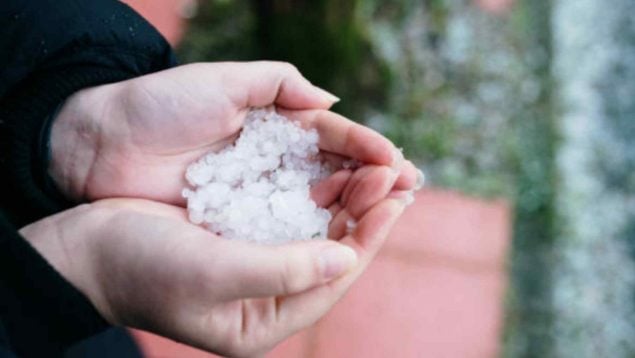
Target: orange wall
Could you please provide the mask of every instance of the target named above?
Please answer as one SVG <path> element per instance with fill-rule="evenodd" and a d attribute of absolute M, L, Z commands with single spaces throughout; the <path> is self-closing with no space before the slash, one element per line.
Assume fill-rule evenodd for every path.
<path fill-rule="evenodd" d="M 195 4 L 196 0 L 123 0 L 132 7 L 152 23 L 167 39 L 173 45 L 177 44 L 183 35 L 186 23 L 187 12 L 189 7 Z"/>
<path fill-rule="evenodd" d="M 176 45 L 183 36 L 190 10 L 201 0 L 123 0 L 149 20 L 168 40 L 172 45 Z M 509 11 L 514 4 L 516 0 L 473 0 L 478 6 L 487 11 L 497 14 L 501 14 Z"/>

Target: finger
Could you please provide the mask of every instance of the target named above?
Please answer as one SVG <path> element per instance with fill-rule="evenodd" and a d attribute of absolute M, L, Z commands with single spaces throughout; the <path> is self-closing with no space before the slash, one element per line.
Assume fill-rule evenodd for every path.
<path fill-rule="evenodd" d="M 337 97 L 311 84 L 293 65 L 284 62 L 259 61 L 243 63 L 233 62 L 216 64 L 223 72 L 224 86 L 235 104 L 242 108 L 255 107 L 263 107 L 275 104 L 281 107 L 291 109 L 327 109 L 339 100 Z"/>
<path fill-rule="evenodd" d="M 386 196 L 389 198 L 394 199 L 400 201 L 405 205 L 407 206 L 413 202 L 414 200 L 414 191 L 410 190 L 393 190 Z"/>
<path fill-rule="evenodd" d="M 418 171 L 414 164 L 408 160 L 405 160 L 399 170 L 400 174 L 394 185 L 393 189 L 398 190 L 410 190 L 414 189 L 417 183 L 418 177 Z"/>
<path fill-rule="evenodd" d="M 399 169 L 400 175 L 397 180 L 393 189 L 398 190 L 410 190 L 414 189 L 417 190 L 417 185 L 423 186 L 423 173 L 419 174 L 421 171 L 417 169 L 411 161 L 404 160 Z M 342 168 L 345 162 L 352 160 L 339 154 L 323 151 L 320 152 L 325 161 L 334 168 Z"/>
<path fill-rule="evenodd" d="M 343 168 L 344 163 L 352 159 L 339 154 L 338 154 L 322 150 L 321 149 L 320 154 L 324 161 L 326 163 L 334 168 Z"/>
<path fill-rule="evenodd" d="M 356 279 L 361 275 L 386 239 L 390 231 L 403 211 L 403 204 L 391 199 L 384 199 L 370 210 L 359 223 L 351 235 L 347 235 L 341 242 L 354 248 L 358 254 L 358 264 L 347 274 L 329 283 L 283 299 L 279 301 L 278 318 L 278 325 L 282 331 L 288 335 L 304 327 L 313 323 L 328 311 L 345 293 Z"/>
<path fill-rule="evenodd" d="M 358 220 L 357 224 L 350 234 L 340 241 L 341 243 L 354 248 L 360 258 L 360 262 L 363 263 L 371 260 L 382 245 L 399 217 L 403 212 L 405 208 L 404 204 L 400 201 L 389 198 L 385 198 L 373 206 L 362 218 Z"/>
<path fill-rule="evenodd" d="M 399 174 L 390 168 L 385 166 L 376 166 L 366 165 L 355 172 L 349 181 L 342 195 L 341 203 L 348 211 L 352 217 L 359 218 L 371 207 L 377 203 L 389 193 L 395 182 Z"/>
<path fill-rule="evenodd" d="M 346 208 L 338 210 L 338 211 L 333 217 L 329 225 L 328 234 L 328 238 L 334 240 L 338 241 L 342 239 L 347 233 L 347 223 L 351 221 L 356 223 L 356 219 L 352 217 Z"/>
<path fill-rule="evenodd" d="M 303 128 L 310 129 L 316 129 L 319 135 L 319 147 L 323 150 L 359 160 L 363 162 L 389 166 L 395 164 L 399 159 L 395 146 L 386 138 L 369 128 L 356 123 L 338 114 L 324 110 L 287 111 L 279 110 L 280 114 L 299 121 Z"/>
<path fill-rule="evenodd" d="M 322 208 L 329 207 L 341 194 L 352 174 L 351 170 L 340 170 L 315 185 L 311 190 L 311 199 L 316 202 L 317 206 Z"/>
<path fill-rule="evenodd" d="M 357 258 L 355 253 L 350 247 L 326 240 L 318 240 L 275 246 L 258 245 L 233 241 L 227 241 L 222 253 L 210 267 L 217 279 L 212 281 L 222 283 L 217 288 L 223 298 L 228 300 L 246 298 L 270 297 L 297 293 L 325 283 L 343 274 L 356 264 Z"/>
<path fill-rule="evenodd" d="M 339 203 L 335 202 L 331 206 L 330 205 L 328 209 L 331 214 L 332 217 L 335 217 L 342 209 L 341 205 Z M 329 238 L 331 238 L 330 235 Z"/>

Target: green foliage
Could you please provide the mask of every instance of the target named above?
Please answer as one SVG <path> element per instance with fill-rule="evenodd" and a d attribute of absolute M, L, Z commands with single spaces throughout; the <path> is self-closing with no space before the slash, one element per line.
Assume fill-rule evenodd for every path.
<path fill-rule="evenodd" d="M 185 63 L 203 61 L 244 61 L 253 59 L 257 57 L 256 20 L 255 16 L 251 10 L 250 3 L 246 1 L 202 1 L 197 15 L 190 24 L 186 35 L 178 50 L 180 59 Z"/>
<path fill-rule="evenodd" d="M 551 78 L 551 47 L 550 0 L 527 0 L 519 3 L 512 19 L 513 30 L 517 35 L 517 44 L 523 48 L 528 58 L 533 60 L 525 65 L 542 85 L 542 90 L 534 103 L 521 112 L 519 120 L 515 126 L 518 156 L 513 169 L 517 173 L 516 188 L 516 213 L 514 225 L 514 241 L 510 259 L 511 275 L 511 288 L 509 292 L 505 338 L 505 356 L 522 357 L 551 356 L 554 352 L 553 331 L 554 316 L 552 298 L 553 287 L 554 249 L 557 232 L 555 205 L 556 171 L 555 164 L 557 137 L 552 91 L 553 85 Z"/>
<path fill-rule="evenodd" d="M 205 60 L 273 60 L 293 63 L 313 83 L 334 93 L 344 99 L 334 109 L 348 116 L 361 119 L 368 102 L 380 107 L 385 100 L 390 81 L 389 70 L 372 54 L 369 44 L 356 19 L 357 1 L 342 1 L 330 0 L 289 2 L 284 0 L 252 1 L 237 0 L 224 2 L 212 1 L 204 2 L 197 17 L 191 22 L 189 34 L 180 49 L 181 57 L 187 62 Z"/>

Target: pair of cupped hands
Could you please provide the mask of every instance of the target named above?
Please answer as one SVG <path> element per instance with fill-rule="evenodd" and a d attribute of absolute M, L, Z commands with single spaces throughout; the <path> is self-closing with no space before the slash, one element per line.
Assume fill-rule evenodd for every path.
<path fill-rule="evenodd" d="M 54 122 L 51 135 L 52 160 L 48 171 L 61 192 L 81 205 L 24 227 L 20 233 L 113 324 L 141 328 L 216 353 L 233 356 L 262 355 L 286 337 L 316 321 L 331 308 L 369 264 L 404 208 L 407 193 L 416 186 L 417 172 L 387 138 L 328 110 L 338 98 L 311 84 L 292 65 L 274 62 L 244 63 L 212 63 L 188 65 L 118 83 L 83 90 L 68 98 Z M 282 114 L 319 133 L 319 148 L 335 166 L 350 157 L 365 164 L 354 170 L 340 170 L 312 188 L 312 199 L 333 213 L 328 239 L 271 246 L 222 239 L 186 220 L 185 202 L 181 195 L 186 167 L 205 153 L 222 148 L 236 140 L 248 109 L 273 105 Z M 352 232 L 346 232 L 346 220 L 355 219 L 358 224 Z"/>

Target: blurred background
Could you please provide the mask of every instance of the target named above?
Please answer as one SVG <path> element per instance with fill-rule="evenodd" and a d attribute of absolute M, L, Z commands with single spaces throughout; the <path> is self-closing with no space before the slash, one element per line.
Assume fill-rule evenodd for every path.
<path fill-rule="evenodd" d="M 293 62 L 310 81 L 342 97 L 334 110 L 380 131 L 404 149 L 405 155 L 426 172 L 431 188 L 421 192 L 394 232 L 385 251 L 339 306 L 326 318 L 279 347 L 271 356 L 347 357 L 635 357 L 635 31 L 635 0 L 324 0 L 128 0 L 131 4 L 159 28 L 177 48 L 181 62 L 266 59 Z M 205 356 L 199 352 L 141 333 L 136 334 L 149 356 Z"/>

